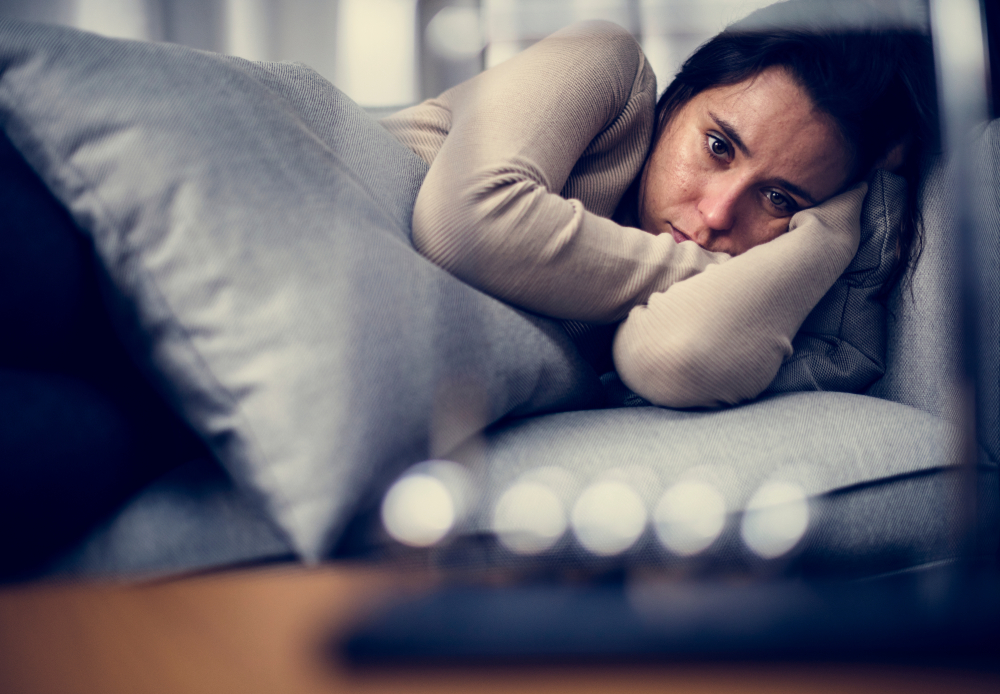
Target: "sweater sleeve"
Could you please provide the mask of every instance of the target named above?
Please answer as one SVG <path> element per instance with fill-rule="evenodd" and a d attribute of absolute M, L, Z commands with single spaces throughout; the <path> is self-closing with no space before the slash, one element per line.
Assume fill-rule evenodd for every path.
<path fill-rule="evenodd" d="M 788 232 L 651 297 L 647 305 L 634 308 L 616 332 L 612 354 L 619 376 L 630 389 L 655 404 L 673 407 L 715 406 L 734 403 L 757 396 L 773 379 L 784 358 L 792 352 L 791 340 L 806 317 L 849 264 L 857 250 L 860 238 L 860 212 L 867 187 L 866 183 L 792 217 Z"/>
<path fill-rule="evenodd" d="M 514 57 L 397 118 L 382 121 L 389 130 L 432 164 L 413 209 L 413 242 L 421 253 L 469 284 L 511 303 L 552 317 L 597 322 L 615 322 L 656 293 L 729 257 L 619 224 L 590 210 L 580 201 L 559 195 L 579 188 L 615 192 L 606 200 L 597 195 L 593 207 L 609 216 L 632 178 L 640 171 L 651 138 L 655 80 L 638 44 L 626 31 L 610 23 L 595 22 L 575 25 L 559 32 Z"/>

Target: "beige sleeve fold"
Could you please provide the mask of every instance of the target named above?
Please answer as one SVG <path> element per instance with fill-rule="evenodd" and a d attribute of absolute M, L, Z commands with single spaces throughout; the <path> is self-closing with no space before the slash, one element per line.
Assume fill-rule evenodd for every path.
<path fill-rule="evenodd" d="M 631 181 L 640 172 L 652 133 L 655 79 L 637 43 L 625 30 L 607 22 L 580 23 L 557 33 L 503 63 L 425 103 L 382 121 L 389 131 L 432 164 L 413 209 L 413 243 L 422 254 L 471 285 L 515 305 L 553 317 L 596 322 L 615 322 L 652 295 L 729 257 L 611 222 L 608 218 Z"/>
<path fill-rule="evenodd" d="M 784 358 L 792 352 L 791 341 L 804 319 L 845 269 L 857 251 L 860 237 L 860 211 L 868 185 L 864 184 L 793 216 L 787 233 L 650 297 L 647 305 L 634 308 L 616 332 L 613 351 L 614 362 L 621 379 L 629 388 L 655 404 L 673 407 L 715 406 L 735 403 L 757 396 L 773 379 Z"/>

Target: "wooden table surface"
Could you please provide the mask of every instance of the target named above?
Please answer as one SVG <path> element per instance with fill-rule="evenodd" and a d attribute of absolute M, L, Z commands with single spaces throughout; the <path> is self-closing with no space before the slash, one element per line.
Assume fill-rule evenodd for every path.
<path fill-rule="evenodd" d="M 467 668 L 396 669 L 391 671 L 353 670 L 329 655 L 324 645 L 348 628 L 352 620 L 390 595 L 419 589 L 427 579 L 358 566 L 331 566 L 315 569 L 280 567 L 248 569 L 138 585 L 91 584 L 42 584 L 0 588 L 0 691 L 4 694 L 226 693 L 433 692 L 565 692 L 575 694 L 598 692 L 797 692 L 847 692 L 851 694 L 1000 692 L 999 674 L 898 667 L 823 665 L 714 665 Z"/>

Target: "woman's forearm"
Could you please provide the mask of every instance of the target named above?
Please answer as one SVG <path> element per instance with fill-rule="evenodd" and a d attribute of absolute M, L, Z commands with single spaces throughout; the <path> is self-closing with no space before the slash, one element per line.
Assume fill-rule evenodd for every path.
<path fill-rule="evenodd" d="M 863 184 L 821 205 L 795 214 L 788 232 L 651 297 L 647 305 L 634 308 L 615 334 L 614 360 L 618 373 L 628 387 L 654 404 L 675 407 L 730 405 L 757 395 L 770 383 L 785 357 L 792 352 L 791 340 L 807 315 L 848 265 L 858 248 L 860 233 L 860 212 L 867 186 Z"/>
<path fill-rule="evenodd" d="M 541 186 L 523 179 L 488 190 L 492 183 L 484 183 L 482 191 L 467 187 L 461 199 L 476 201 L 459 210 L 452 201 L 428 196 L 419 200 L 414 216 L 414 242 L 421 253 L 470 284 L 518 306 L 553 317 L 596 322 L 614 322 L 624 317 L 633 306 L 645 302 L 650 295 L 704 270 L 709 265 L 729 256 L 708 253 L 694 244 L 676 244 L 672 238 L 652 236 L 640 230 L 622 226 L 584 210 L 582 204 L 547 193 Z M 501 209 L 503 221 L 495 220 L 490 231 L 474 231 Z"/>

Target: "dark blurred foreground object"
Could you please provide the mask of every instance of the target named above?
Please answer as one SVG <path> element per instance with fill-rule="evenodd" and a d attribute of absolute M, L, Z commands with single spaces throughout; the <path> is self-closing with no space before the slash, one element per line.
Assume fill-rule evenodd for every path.
<path fill-rule="evenodd" d="M 1000 672 L 940 667 L 924 662 L 913 664 L 765 662 L 591 662 L 571 667 L 556 662 L 528 667 L 389 667 L 361 669 L 323 651 L 324 637 L 347 633 L 360 611 L 431 585 L 434 577 L 411 567 L 404 570 L 341 564 L 314 568 L 278 567 L 227 571 L 136 585 L 108 582 L 0 587 L 0 692 L 38 692 L 122 694 L 208 692 L 315 694 L 322 692 L 377 694 L 421 693 L 452 694 L 515 692 L 519 694 L 660 694 L 664 692 L 748 694 L 940 694 L 996 694 L 1000 689 Z"/>
<path fill-rule="evenodd" d="M 994 571 L 966 576 L 944 569 L 869 583 L 811 583 L 787 581 L 736 584 L 720 582 L 682 582 L 651 579 L 601 585 L 546 584 L 504 587 L 457 586 L 394 605 L 357 628 L 345 641 L 332 644 L 334 649 L 359 666 L 461 664 L 651 660 L 656 661 L 741 660 L 891 662 L 937 666 L 1000 669 L 1000 576 Z"/>
<path fill-rule="evenodd" d="M 164 404 L 138 370 L 115 334 L 100 297 L 99 276 L 90 245 L 65 211 L 0 132 L 0 329 L 5 337 L 0 342 L 0 547 L 0 580 L 31 575 L 59 551 L 80 540 L 132 494 L 171 467 L 203 454 L 200 443 Z"/>

